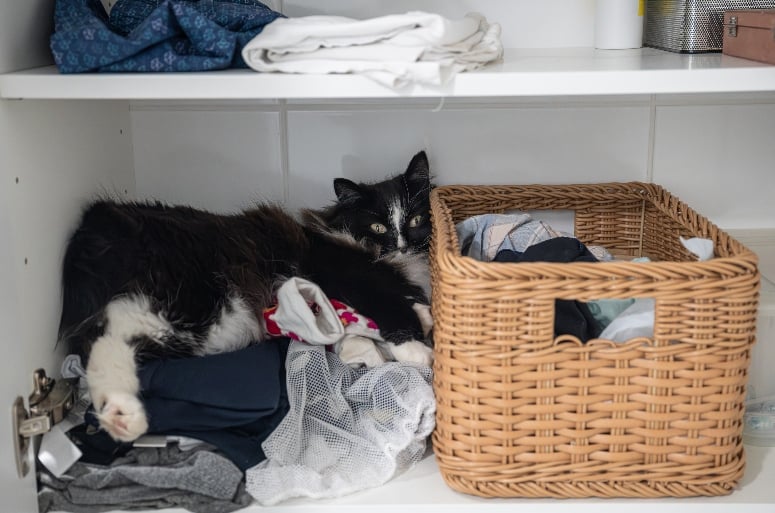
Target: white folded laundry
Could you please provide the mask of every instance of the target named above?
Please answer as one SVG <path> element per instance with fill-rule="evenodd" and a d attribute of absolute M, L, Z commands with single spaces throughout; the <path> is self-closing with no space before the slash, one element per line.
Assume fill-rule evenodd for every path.
<path fill-rule="evenodd" d="M 470 13 L 461 19 L 451 20 L 436 14 L 417 11 L 362 20 L 335 16 L 313 16 L 276 19 L 242 49 L 243 60 L 254 70 L 265 72 L 308 73 L 354 73 L 363 74 L 385 85 L 399 87 L 413 83 L 442 86 L 453 73 L 475 69 L 502 56 L 499 24 L 490 24 L 479 13 Z"/>

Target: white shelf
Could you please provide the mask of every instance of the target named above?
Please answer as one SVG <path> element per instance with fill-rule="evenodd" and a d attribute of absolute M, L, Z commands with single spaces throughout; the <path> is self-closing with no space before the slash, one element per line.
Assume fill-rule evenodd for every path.
<path fill-rule="evenodd" d="M 434 457 L 430 455 L 408 472 L 380 487 L 332 500 L 294 499 L 273 507 L 249 507 L 244 513 L 340 513 L 344 511 L 367 511 L 371 513 L 449 513 L 453 512 L 502 513 L 526 512 L 537 513 L 619 513 L 626 512 L 649 513 L 685 513 L 689 512 L 716 513 L 772 513 L 775 508 L 775 448 L 746 445 L 746 470 L 737 490 L 728 496 L 711 497 L 641 499 L 628 498 L 548 499 L 504 499 L 482 498 L 456 492 L 446 485 L 438 471 Z"/>
<path fill-rule="evenodd" d="M 415 86 L 408 89 L 396 90 L 382 86 L 362 76 L 346 75 L 309 75 L 267 74 L 246 70 L 188 73 L 112 74 L 108 73 L 61 75 L 54 66 L 50 66 L 0 75 L 0 98 L 21 99 L 233 100 L 240 99 L 354 99 L 361 98 L 547 96 L 751 92 L 775 91 L 775 67 L 718 53 L 685 55 L 648 48 L 629 50 L 597 50 L 590 48 L 564 48 L 560 49 L 511 49 L 506 51 L 503 61 L 477 71 L 458 74 L 452 82 L 441 88 Z"/>

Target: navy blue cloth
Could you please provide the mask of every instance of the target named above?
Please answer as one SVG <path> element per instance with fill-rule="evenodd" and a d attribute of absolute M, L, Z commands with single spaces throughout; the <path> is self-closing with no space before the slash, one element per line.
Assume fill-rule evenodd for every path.
<path fill-rule="evenodd" d="M 99 0 L 57 0 L 55 7 L 55 31 L 50 40 L 51 50 L 60 73 L 95 72 L 176 72 L 205 71 L 237 67 L 247 67 L 241 56 L 241 49 L 269 23 L 282 16 L 257 0 L 120 0 L 114 5 L 109 18 Z"/>
<path fill-rule="evenodd" d="M 138 372 L 141 388 L 141 399 L 147 414 L 150 434 L 188 436 L 214 445 L 243 471 L 266 459 L 261 445 L 287 414 L 289 408 L 285 378 L 285 361 L 289 339 L 277 338 L 236 351 L 200 357 L 150 361 L 142 365 Z M 112 441 L 103 430 L 96 433 L 87 430 L 81 435 L 80 446 L 89 450 L 88 459 L 102 464 L 123 453 L 132 445 Z M 86 423 L 95 426 L 99 425 L 92 411 L 86 414 Z"/>
<path fill-rule="evenodd" d="M 132 449 L 132 444 L 113 440 L 107 432 L 98 429 L 98 421 L 91 405 L 85 413 L 84 424 L 76 426 L 68 431 L 67 435 L 76 445 L 82 453 L 80 462 L 106 466 L 111 464 L 114 460 L 125 455 Z"/>
<path fill-rule="evenodd" d="M 594 262 L 598 261 L 583 243 L 577 239 L 570 237 L 555 237 L 530 246 L 523 252 L 508 250 L 501 250 L 496 255 L 494 261 L 499 262 L 554 262 L 558 263 L 581 262 Z M 558 299 L 555 303 L 555 337 L 564 334 L 576 336 L 580 341 L 585 342 L 600 335 L 602 328 L 586 304 L 580 301 Z"/>
<path fill-rule="evenodd" d="M 273 339 L 238 351 L 192 358 L 150 361 L 142 366 L 138 372 L 141 388 L 141 397 L 149 420 L 149 433 L 188 436 L 213 444 L 243 471 L 266 459 L 261 444 L 281 422 L 289 409 L 285 379 L 285 359 L 289 339 Z"/>

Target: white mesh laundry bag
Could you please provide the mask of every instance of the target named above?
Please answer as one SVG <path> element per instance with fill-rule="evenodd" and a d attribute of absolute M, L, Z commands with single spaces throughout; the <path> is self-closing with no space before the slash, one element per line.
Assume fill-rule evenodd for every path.
<path fill-rule="evenodd" d="M 286 360 L 289 413 L 262 445 L 267 459 L 246 471 L 247 491 L 261 504 L 267 506 L 295 497 L 330 498 L 381 485 L 420 461 L 425 451 L 427 438 L 434 428 L 435 401 L 431 384 L 432 368 L 394 362 L 386 363 L 377 367 L 354 369 L 343 363 L 335 353 L 325 351 L 324 347 L 291 342 Z"/>

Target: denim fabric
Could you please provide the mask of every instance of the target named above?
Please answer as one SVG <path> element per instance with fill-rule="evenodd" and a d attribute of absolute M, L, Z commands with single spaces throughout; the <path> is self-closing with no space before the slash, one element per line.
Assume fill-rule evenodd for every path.
<path fill-rule="evenodd" d="M 283 16 L 256 0 L 118 0 L 108 17 L 99 0 L 57 0 L 55 8 L 55 31 L 49 43 L 60 73 L 95 72 L 170 72 L 203 71 L 246 66 L 241 56 L 241 49 L 269 23 Z"/>

